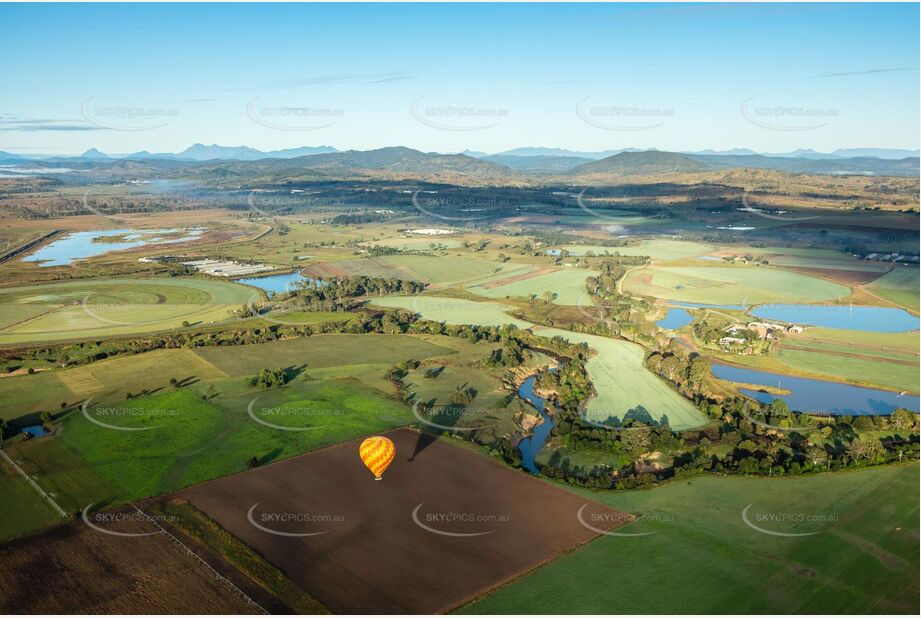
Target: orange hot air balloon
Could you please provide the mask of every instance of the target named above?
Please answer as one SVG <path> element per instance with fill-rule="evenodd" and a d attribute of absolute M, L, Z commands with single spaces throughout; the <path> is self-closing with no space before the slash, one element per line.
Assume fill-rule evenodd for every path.
<path fill-rule="evenodd" d="M 388 438 L 381 436 L 374 436 L 366 439 L 362 442 L 359 448 L 359 455 L 366 466 L 375 476 L 375 480 L 382 480 L 382 474 L 389 467 L 395 456 L 396 451 L 394 443 Z"/>

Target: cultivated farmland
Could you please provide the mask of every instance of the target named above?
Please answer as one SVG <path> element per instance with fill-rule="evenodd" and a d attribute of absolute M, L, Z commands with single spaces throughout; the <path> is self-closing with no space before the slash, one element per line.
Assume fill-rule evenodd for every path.
<path fill-rule="evenodd" d="M 337 613 L 430 613 L 447 611 L 598 535 L 578 522 L 577 513 L 585 504 L 584 517 L 598 521 L 596 527 L 608 529 L 627 521 L 621 514 L 522 473 L 516 472 L 465 448 L 405 429 L 386 434 L 396 443 L 397 457 L 378 483 L 356 457 L 358 442 L 352 442 L 186 490 L 180 494 L 280 568 L 288 577 Z M 310 512 L 313 520 L 278 522 L 273 513 Z"/>

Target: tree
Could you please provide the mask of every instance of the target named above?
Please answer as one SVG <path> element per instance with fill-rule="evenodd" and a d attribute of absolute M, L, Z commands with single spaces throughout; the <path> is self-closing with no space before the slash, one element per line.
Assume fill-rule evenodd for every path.
<path fill-rule="evenodd" d="M 263 367 L 258 374 L 251 379 L 251 384 L 264 389 L 268 389 L 284 385 L 288 380 L 287 372 L 283 369 L 279 369 L 271 370 Z"/>
<path fill-rule="evenodd" d="M 915 425 L 915 416 L 908 411 L 902 408 L 899 408 L 892 412 L 889 420 L 892 427 L 899 431 L 910 429 Z"/>
<path fill-rule="evenodd" d="M 828 454 L 825 448 L 821 446 L 813 446 L 808 449 L 806 455 L 808 459 L 813 465 L 815 467 L 819 467 L 827 463 L 828 459 Z"/>
<path fill-rule="evenodd" d="M 619 436 L 620 442 L 625 450 L 630 456 L 635 457 L 647 451 L 650 445 L 651 429 L 647 426 L 639 425 L 641 426 L 632 427 L 621 432 Z"/>
<path fill-rule="evenodd" d="M 880 440 L 876 438 L 871 438 L 866 440 L 858 439 L 854 440 L 847 448 L 847 453 L 854 461 L 858 461 L 862 460 L 871 461 L 875 460 L 884 454 L 885 450 Z"/>

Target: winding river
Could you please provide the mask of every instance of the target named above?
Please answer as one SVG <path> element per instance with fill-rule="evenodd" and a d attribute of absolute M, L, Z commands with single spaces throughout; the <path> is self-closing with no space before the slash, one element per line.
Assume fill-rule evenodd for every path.
<path fill-rule="evenodd" d="M 522 439 L 519 444 L 519 448 L 522 458 L 522 465 L 533 474 L 541 474 L 535 463 L 535 457 L 545 444 L 554 425 L 552 417 L 545 412 L 545 400 L 534 393 L 534 386 L 537 375 L 532 375 L 523 382 L 518 391 L 518 396 L 532 404 L 539 413 L 543 420 L 540 424 L 534 427 L 531 436 Z"/>

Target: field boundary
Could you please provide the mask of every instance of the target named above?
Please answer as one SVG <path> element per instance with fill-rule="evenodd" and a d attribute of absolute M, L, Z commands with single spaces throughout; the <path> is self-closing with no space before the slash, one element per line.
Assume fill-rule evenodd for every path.
<path fill-rule="evenodd" d="M 0 448 L 0 454 L 6 462 L 10 464 L 14 469 L 19 474 L 54 508 L 63 519 L 68 519 L 68 515 L 53 499 L 50 495 L 46 492 L 27 474 Z"/>
<path fill-rule="evenodd" d="M 257 608 L 263 615 L 269 615 L 269 612 L 255 601 L 241 589 L 215 569 L 213 566 L 201 557 L 159 523 L 156 519 L 152 517 L 133 503 L 129 501 L 129 505 L 148 521 L 156 526 L 160 532 L 182 549 L 199 561 L 203 565 L 214 575 L 216 579 L 226 585 L 233 591 L 240 595 L 247 603 Z"/>

